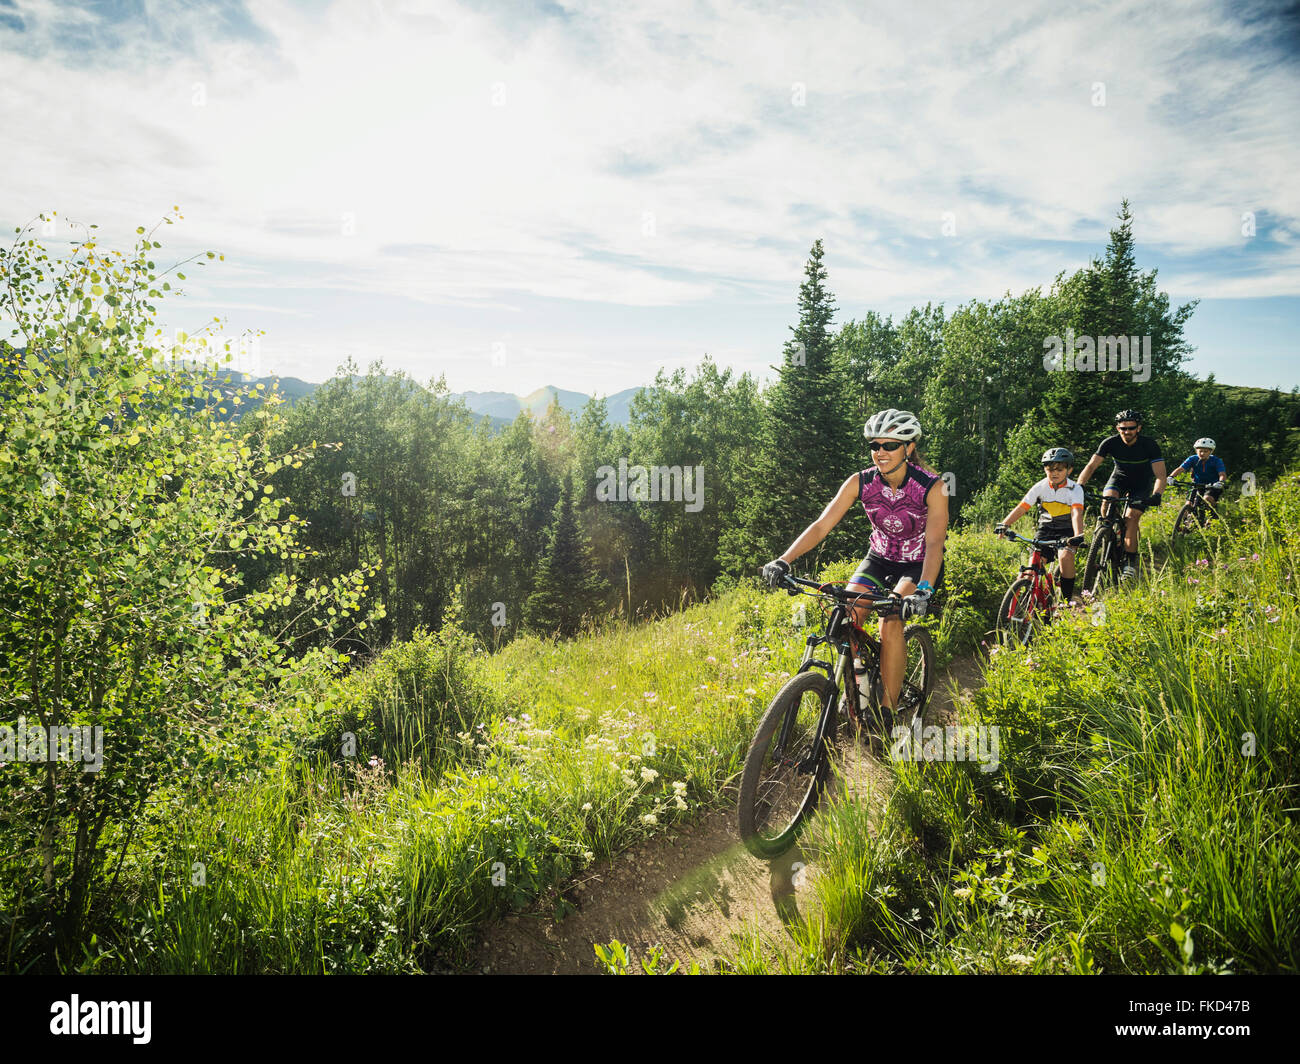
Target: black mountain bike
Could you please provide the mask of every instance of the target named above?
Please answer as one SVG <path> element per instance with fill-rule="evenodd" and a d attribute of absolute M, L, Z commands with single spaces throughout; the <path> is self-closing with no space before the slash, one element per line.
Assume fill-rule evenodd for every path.
<path fill-rule="evenodd" d="M 1180 538 L 1206 525 L 1215 513 L 1207 496 L 1211 485 L 1203 485 L 1192 482 L 1189 487 L 1188 497 L 1175 520 L 1172 537 L 1175 542 Z M 1170 483 L 1178 483 L 1182 486 L 1177 480 Z"/>
<path fill-rule="evenodd" d="M 1100 499 L 1101 506 L 1084 569 L 1082 590 L 1097 594 L 1099 582 L 1102 589 L 1113 589 L 1120 585 L 1124 560 L 1124 513 L 1127 504 L 1133 496 L 1110 498 L 1090 494 L 1090 498 Z"/>
<path fill-rule="evenodd" d="M 883 705 L 879 640 L 852 622 L 850 607 L 857 604 L 880 614 L 898 612 L 905 622 L 908 608 L 902 597 L 892 592 L 881 594 L 851 592 L 838 585 L 820 584 L 788 575 L 784 579 L 791 595 L 806 587 L 828 607 L 825 633 L 808 636 L 805 655 L 797 673 L 779 690 L 763 716 L 744 762 L 739 795 L 739 829 L 746 846 L 755 856 L 766 859 L 780 855 L 792 846 L 805 817 L 813 810 L 830 775 L 831 757 L 841 722 L 854 734 L 870 733 L 873 723 L 886 736 L 893 721 L 909 728 L 922 719 L 934 682 L 934 647 L 929 631 L 915 624 L 903 629 L 907 656 L 900 696 L 893 711 Z M 817 646 L 827 646 L 836 663 L 814 657 Z M 860 674 L 867 697 L 863 706 L 857 678 Z M 855 656 L 864 663 L 860 671 L 853 668 Z"/>

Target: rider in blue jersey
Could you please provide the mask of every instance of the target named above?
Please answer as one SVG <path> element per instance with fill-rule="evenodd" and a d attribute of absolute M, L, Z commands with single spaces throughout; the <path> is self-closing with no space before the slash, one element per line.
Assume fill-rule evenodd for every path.
<path fill-rule="evenodd" d="M 1194 443 L 1194 454 L 1189 456 L 1178 466 L 1174 475 L 1175 479 L 1178 471 L 1190 471 L 1195 484 L 1208 486 L 1206 501 L 1212 508 L 1216 508 L 1217 503 L 1226 487 L 1226 466 L 1222 459 L 1213 454 L 1216 444 L 1212 438 L 1202 437 Z"/>

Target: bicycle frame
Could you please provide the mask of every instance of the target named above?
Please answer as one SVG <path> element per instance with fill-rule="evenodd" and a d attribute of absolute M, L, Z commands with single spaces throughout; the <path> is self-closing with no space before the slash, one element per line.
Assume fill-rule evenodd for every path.
<path fill-rule="evenodd" d="M 1110 535 L 1116 544 L 1122 545 L 1127 506 L 1133 497 L 1127 495 L 1118 497 L 1100 496 L 1092 496 L 1092 498 L 1101 500 L 1094 535 L 1099 534 L 1104 528 Z"/>
<path fill-rule="evenodd" d="M 1053 575 L 1048 567 L 1049 563 L 1043 552 L 1044 541 L 1026 538 L 1008 529 L 1008 537 L 1014 541 L 1023 542 L 1030 545 L 1032 549 L 1028 564 L 1022 565 L 1019 571 L 1019 577 L 1032 577 L 1032 583 L 1030 591 L 1039 607 L 1048 613 L 1055 609 L 1055 583 Z M 1020 600 L 1013 598 L 1013 610 Z M 1059 565 L 1059 552 L 1057 558 Z"/>
<path fill-rule="evenodd" d="M 1198 508 L 1212 509 L 1210 501 L 1207 497 L 1210 493 L 1211 484 L 1199 484 L 1194 481 L 1186 485 L 1188 492 L 1185 503 L 1191 503 Z M 1178 481 L 1170 481 L 1180 487 L 1183 487 L 1185 483 Z"/>
<path fill-rule="evenodd" d="M 825 671 L 834 686 L 834 692 L 828 706 L 823 708 L 813 749 L 817 749 L 829 730 L 841 697 L 846 698 L 850 719 L 856 724 L 861 724 L 863 707 L 853 663 L 855 658 L 862 658 L 872 690 L 879 675 L 881 647 L 878 640 L 851 620 L 847 603 L 837 599 L 831 609 L 824 633 L 808 635 L 805 654 L 796 674 L 815 668 Z M 903 600 L 893 592 L 879 599 L 865 593 L 854 597 L 858 602 L 879 608 L 885 601 L 896 607 Z M 840 655 L 834 664 L 814 656 L 816 647 L 821 645 L 832 647 Z M 826 594 L 822 585 L 795 577 L 787 577 L 792 581 Z M 779 741 L 784 745 L 791 723 L 785 722 Z"/>

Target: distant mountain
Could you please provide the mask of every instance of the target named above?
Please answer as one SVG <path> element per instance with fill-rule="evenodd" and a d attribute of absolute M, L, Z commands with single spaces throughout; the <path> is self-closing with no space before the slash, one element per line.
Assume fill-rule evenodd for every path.
<path fill-rule="evenodd" d="M 579 416 L 591 397 L 583 393 L 559 389 L 553 386 L 544 386 L 524 397 L 502 392 L 468 392 L 452 393 L 451 398 L 460 398 L 473 413 L 491 418 L 494 424 L 512 422 L 522 410 L 533 416 L 542 417 L 553 401 L 558 401 L 561 408 L 575 417 Z M 628 424 L 631 400 L 641 388 L 629 388 L 607 397 L 607 415 L 611 424 Z"/>
<path fill-rule="evenodd" d="M 561 407 L 576 419 L 592 397 L 585 394 L 547 385 L 523 397 L 499 391 L 450 393 L 449 398 L 462 400 L 472 413 L 489 418 L 494 429 L 501 429 L 515 420 L 522 411 L 534 417 L 542 417 L 553 401 L 558 401 Z M 264 383 L 268 391 L 274 382 L 287 401 L 292 402 L 312 393 L 320 385 L 291 377 L 276 378 L 272 377 L 246 378 L 245 384 Z M 629 424 L 631 399 L 642 389 L 629 388 L 607 397 L 607 416 L 611 424 Z"/>
<path fill-rule="evenodd" d="M 558 401 L 562 408 L 576 419 L 591 398 L 586 394 L 546 385 L 523 397 L 499 391 L 450 393 L 450 399 L 461 399 L 472 413 L 489 418 L 493 428 L 498 430 L 510 424 L 523 410 L 535 417 L 542 417 L 553 401 Z M 266 393 L 275 388 L 287 402 L 292 403 L 312 394 L 321 385 L 295 377 L 264 376 L 253 377 L 230 368 L 220 375 L 230 377 L 231 384 L 247 388 L 262 383 Z M 642 388 L 628 388 L 606 397 L 607 415 L 610 424 L 628 425 L 630 419 L 630 407 L 633 398 Z M 254 399 L 242 408 L 230 409 L 224 418 L 237 418 L 241 412 L 259 405 L 260 400 Z M 14 371 L 0 365 L 0 379 Z M 23 348 L 9 348 L 20 360 L 23 355 Z M 208 382 L 209 387 L 223 387 L 216 378 Z"/>

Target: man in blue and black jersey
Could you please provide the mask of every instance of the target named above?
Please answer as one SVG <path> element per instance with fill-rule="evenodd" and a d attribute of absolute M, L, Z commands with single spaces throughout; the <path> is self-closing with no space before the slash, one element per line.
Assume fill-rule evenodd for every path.
<path fill-rule="evenodd" d="M 1124 545 L 1125 554 L 1123 575 L 1130 578 L 1136 575 L 1140 520 L 1145 510 L 1160 504 L 1167 476 L 1161 449 L 1154 439 L 1141 435 L 1142 419 L 1138 410 L 1124 409 L 1114 417 L 1117 434 L 1104 439 L 1078 478 L 1079 486 L 1086 485 L 1098 467 L 1108 458 L 1114 460 L 1114 469 L 1103 491 L 1103 497 L 1113 499 L 1125 495 L 1129 497 L 1125 518 Z M 1104 502 L 1104 508 L 1116 504 Z"/>

